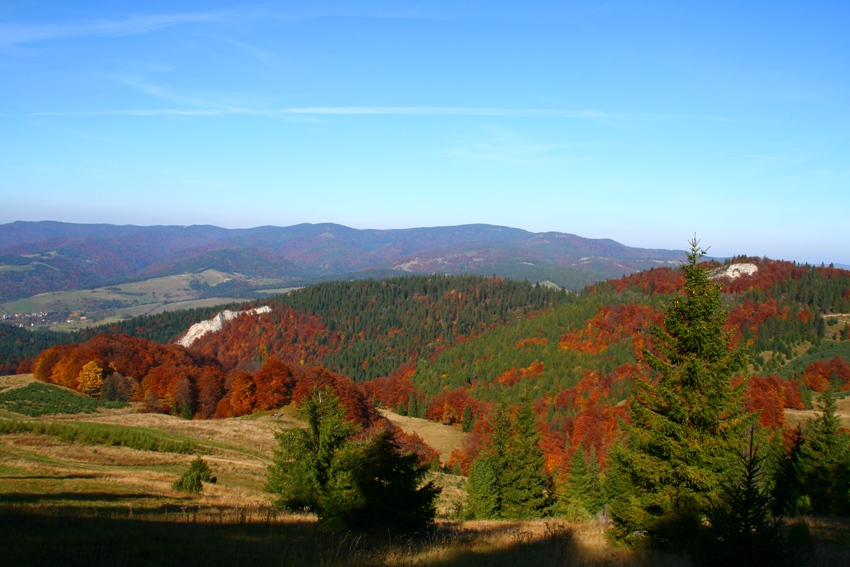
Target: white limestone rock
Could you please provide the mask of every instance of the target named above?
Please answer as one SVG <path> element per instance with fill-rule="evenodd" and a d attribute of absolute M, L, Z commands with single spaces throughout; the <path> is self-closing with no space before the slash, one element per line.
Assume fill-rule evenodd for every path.
<path fill-rule="evenodd" d="M 271 306 L 264 306 L 258 308 L 237 312 L 229 310 L 225 310 L 219 313 L 213 318 L 209 320 L 200 322 L 192 325 L 184 336 L 175 343 L 187 348 L 203 336 L 211 332 L 217 332 L 221 330 L 224 322 L 229 321 L 243 314 L 264 314 L 272 311 Z"/>
<path fill-rule="evenodd" d="M 720 268 L 719 268 L 711 273 L 711 279 L 722 279 L 720 278 L 736 279 L 743 276 L 750 276 L 754 274 L 758 271 L 758 266 L 751 263 L 734 263 Z"/>

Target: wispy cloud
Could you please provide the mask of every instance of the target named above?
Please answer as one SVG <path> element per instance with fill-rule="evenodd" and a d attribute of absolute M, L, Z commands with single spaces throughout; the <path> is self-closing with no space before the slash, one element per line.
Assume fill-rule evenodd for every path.
<path fill-rule="evenodd" d="M 562 145 L 531 142 L 510 130 L 501 127 L 491 126 L 481 128 L 483 132 L 476 136 L 464 140 L 460 147 L 454 148 L 446 153 L 451 157 L 467 161 L 508 163 L 518 165 L 542 164 L 552 152 L 562 149 Z"/>
<path fill-rule="evenodd" d="M 59 112 L 37 112 L 32 115 L 57 116 L 111 115 L 146 116 L 169 115 L 231 115 L 235 114 L 250 115 L 284 116 L 289 115 L 388 115 L 411 116 L 470 116 L 493 117 L 540 117 L 634 121 L 674 120 L 725 122 L 762 122 L 762 120 L 705 115 L 669 114 L 616 113 L 593 111 L 578 111 L 558 109 L 519 109 L 488 107 L 401 106 L 319 106 L 315 107 L 295 107 L 267 109 L 228 107 L 192 109 L 169 108 L 157 109 L 136 109 L 90 110 Z M 149 94 L 156 94 L 156 87 L 148 89 Z M 174 97 L 171 102 L 179 102 Z"/>
<path fill-rule="evenodd" d="M 159 29 L 189 23 L 223 21 L 229 12 L 211 12 L 209 13 L 191 13 L 148 15 L 135 15 L 125 19 L 109 20 L 96 20 L 57 24 L 34 24 L 12 23 L 0 24 L 0 45 L 10 46 L 65 39 L 93 36 L 117 37 L 148 32 Z"/>

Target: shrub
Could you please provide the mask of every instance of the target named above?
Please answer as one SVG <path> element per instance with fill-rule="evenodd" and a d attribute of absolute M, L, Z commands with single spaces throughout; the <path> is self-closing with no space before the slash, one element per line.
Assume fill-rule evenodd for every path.
<path fill-rule="evenodd" d="M 216 483 L 217 478 L 212 476 L 212 472 L 207 463 L 199 456 L 190 463 L 188 468 L 172 485 L 173 489 L 197 494 L 202 492 L 203 482 Z"/>

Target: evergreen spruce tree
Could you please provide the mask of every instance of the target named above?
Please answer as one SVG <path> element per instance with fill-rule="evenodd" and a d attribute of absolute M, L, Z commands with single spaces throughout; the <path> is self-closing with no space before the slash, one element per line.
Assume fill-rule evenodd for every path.
<path fill-rule="evenodd" d="M 414 417 L 420 417 L 419 413 L 418 402 L 418 398 L 412 393 L 408 396 L 407 415 Z"/>
<path fill-rule="evenodd" d="M 539 445 L 540 439 L 535 413 L 527 396 L 523 396 L 522 402 L 516 413 L 515 419 L 511 419 L 510 410 L 505 403 L 499 403 L 493 415 L 493 430 L 490 444 L 472 465 L 468 485 L 468 499 L 469 515 L 476 518 L 499 517 L 507 519 L 522 519 L 540 517 L 545 511 L 548 503 L 547 488 L 543 452 Z"/>
<path fill-rule="evenodd" d="M 333 528 L 352 528 L 356 529 L 382 527 L 404 530 L 418 529 L 434 519 L 435 500 L 440 491 L 432 482 L 422 483 L 429 467 L 419 465 L 417 456 L 413 453 L 402 454 L 392 434 L 386 431 L 378 431 L 370 439 L 358 441 L 351 439 L 358 428 L 345 419 L 344 408 L 332 390 L 326 389 L 304 400 L 299 408 L 299 414 L 308 423 L 308 428 L 286 431 L 277 435 L 279 446 L 274 455 L 274 464 L 269 468 L 266 490 L 276 495 L 275 504 L 290 509 L 307 509 L 316 513 L 321 524 Z"/>
<path fill-rule="evenodd" d="M 391 432 L 381 431 L 368 440 L 348 444 L 338 452 L 331 468 L 328 482 L 322 496 L 322 506 L 320 512 L 320 522 L 329 527 L 362 528 L 389 527 L 398 530 L 408 531 L 420 529 L 433 520 L 435 513 L 435 501 L 440 491 L 431 481 L 422 484 L 429 467 L 419 465 L 417 455 L 411 452 L 402 456 Z"/>
<path fill-rule="evenodd" d="M 342 449 L 356 431 L 356 426 L 345 420 L 345 412 L 337 396 L 329 388 L 304 400 L 299 408 L 299 416 L 307 422 L 308 429 L 292 429 L 276 434 L 279 445 L 274 455 L 274 464 L 269 468 L 266 490 L 276 495 L 276 505 L 292 510 L 320 510 L 323 492 L 328 482 L 331 466 L 338 450 Z"/>
<path fill-rule="evenodd" d="M 498 476 L 491 456 L 485 454 L 474 461 L 470 468 L 467 484 L 468 495 L 463 515 L 468 519 L 494 519 L 500 517 L 501 501 L 501 494 L 498 483 Z"/>
<path fill-rule="evenodd" d="M 544 456 L 539 444 L 541 437 L 537 427 L 537 419 L 530 401 L 527 395 L 523 395 L 523 399 L 516 413 L 515 424 L 507 442 L 505 454 L 505 467 L 502 471 L 502 504 L 501 513 L 503 517 L 511 519 L 523 519 L 541 517 L 547 505 L 547 482 L 544 469 Z"/>
<path fill-rule="evenodd" d="M 808 421 L 803 429 L 802 441 L 796 463 L 796 486 L 798 491 L 796 505 L 809 507 L 812 513 L 827 515 L 842 515 L 850 513 L 850 436 L 840 431 L 841 424 L 836 412 L 836 403 L 831 391 L 826 391 L 821 398 L 822 416 Z"/>
<path fill-rule="evenodd" d="M 474 422 L 472 411 L 470 405 L 467 404 L 464 408 L 462 416 L 462 430 L 467 433 L 471 432 L 473 428 Z"/>
<path fill-rule="evenodd" d="M 701 517 L 715 502 L 723 482 L 738 471 L 737 456 L 744 442 L 742 431 L 754 421 L 755 415 L 742 412 L 743 384 L 734 389 L 730 383 L 734 375 L 745 368 L 746 356 L 743 348 L 735 350 L 730 347 L 730 333 L 722 329 L 726 314 L 722 311 L 719 285 L 710 282 L 707 270 L 698 263 L 705 252 L 694 238 L 684 269 L 684 288 L 665 312 L 664 325 L 653 329 L 654 348 L 643 352 L 657 382 L 636 381 L 636 393 L 629 406 L 630 423 L 624 427 L 628 438 L 612 452 L 609 473 L 620 486 L 611 503 L 612 529 L 616 537 L 628 540 L 637 535 L 649 535 L 654 542 L 680 544 L 693 537 L 700 527 Z"/>
<path fill-rule="evenodd" d="M 190 463 L 188 468 L 172 485 L 172 489 L 190 492 L 196 494 L 202 491 L 203 482 L 216 483 L 217 479 L 212 474 L 212 472 L 207 463 L 199 456 Z"/>
<path fill-rule="evenodd" d="M 596 454 L 595 447 L 591 446 L 588 459 L 589 493 L 587 500 L 589 504 L 589 510 L 593 516 L 604 508 L 607 501 L 604 495 L 603 484 L 603 479 L 600 472 L 599 463 Z"/>
<path fill-rule="evenodd" d="M 555 512 L 570 521 L 576 522 L 589 520 L 596 510 L 592 509 L 593 485 L 591 477 L 582 447 L 576 449 L 570 464 L 570 470 L 564 481 L 556 488 L 556 495 Z"/>
<path fill-rule="evenodd" d="M 748 451 L 739 457 L 742 465 L 742 473 L 736 480 L 724 484 L 719 503 L 712 508 L 708 515 L 710 524 L 706 545 L 692 556 L 696 564 L 723 567 L 779 567 L 805 564 L 799 550 L 790 549 L 786 538 L 780 531 L 783 521 L 771 513 L 772 500 L 770 483 L 765 472 L 766 456 L 760 455 L 752 428 Z"/>
<path fill-rule="evenodd" d="M 802 493 L 797 476 L 799 464 L 800 451 L 803 441 L 801 428 L 794 429 L 794 436 L 790 447 L 786 447 L 784 437 L 776 436 L 772 443 L 770 454 L 768 458 L 769 472 L 773 485 L 772 494 L 772 510 L 775 516 L 790 515 L 806 512 L 797 508 L 797 500 Z"/>

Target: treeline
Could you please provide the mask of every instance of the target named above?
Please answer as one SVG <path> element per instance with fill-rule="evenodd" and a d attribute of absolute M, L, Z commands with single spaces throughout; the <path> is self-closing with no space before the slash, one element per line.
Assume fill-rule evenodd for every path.
<path fill-rule="evenodd" d="M 254 371 L 224 367 L 216 360 L 174 345 L 161 345 L 148 340 L 122 335 L 101 334 L 86 342 L 54 346 L 42 352 L 35 360 L 33 372 L 37 379 L 86 392 L 91 390 L 92 378 L 86 378 L 85 368 L 93 363 L 99 375 L 93 379 L 99 389 L 93 394 L 101 399 L 143 402 L 148 411 L 203 418 L 241 416 L 255 411 L 274 409 L 287 404 L 298 394 L 300 384 L 304 389 L 316 384 L 329 384 L 339 391 L 351 419 L 360 422 L 371 422 L 376 414 L 364 392 L 349 379 L 321 368 L 290 365 L 271 355 Z"/>
<path fill-rule="evenodd" d="M 404 364 L 431 355 L 441 349 L 537 311 L 550 309 L 569 300 L 566 293 L 527 283 L 480 276 L 438 276 L 434 275 L 348 282 L 329 282 L 298 290 L 270 301 L 273 312 L 255 319 L 237 319 L 220 332 L 202 339 L 194 349 L 212 355 L 228 366 L 236 361 L 262 360 L 266 355 L 292 356 L 290 351 L 298 350 L 298 360 L 316 363 L 348 376 L 358 382 L 389 375 Z"/>
<path fill-rule="evenodd" d="M 31 360 L 44 350 L 54 345 L 72 343 L 76 337 L 66 334 L 56 332 L 41 328 L 34 331 L 10 325 L 0 324 L 0 375 L 14 374 L 19 372 L 19 366 L 24 363 L 20 369 L 21 373 L 30 372 L 32 368 Z"/>
<path fill-rule="evenodd" d="M 152 341 L 161 344 L 172 342 L 184 334 L 192 324 L 209 319 L 223 309 L 238 309 L 237 303 L 212 307 L 203 307 L 141 316 L 70 332 L 59 332 L 40 327 L 33 330 L 0 324 L 0 375 L 29 372 L 33 369 L 30 361 L 42 351 L 52 346 L 73 343 L 85 342 L 102 333 L 117 335 L 122 334 Z"/>

